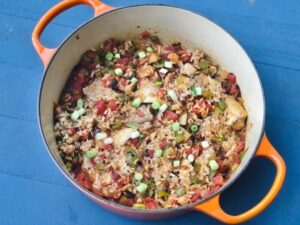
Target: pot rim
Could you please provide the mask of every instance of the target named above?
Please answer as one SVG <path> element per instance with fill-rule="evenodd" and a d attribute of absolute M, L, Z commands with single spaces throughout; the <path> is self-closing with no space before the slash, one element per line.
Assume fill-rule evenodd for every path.
<path fill-rule="evenodd" d="M 266 105 L 265 100 L 265 96 L 264 91 L 261 80 L 253 61 L 247 52 L 237 39 L 223 28 L 223 27 L 208 17 L 201 14 L 196 11 L 169 4 L 163 4 L 149 3 L 147 4 L 136 4 L 124 7 L 114 8 L 85 22 L 79 26 L 64 39 L 58 46 L 56 51 L 50 60 L 44 71 L 38 94 L 38 101 L 37 110 L 38 122 L 39 128 L 43 138 L 43 141 L 49 154 L 56 165 L 65 177 L 78 189 L 86 195 L 96 201 L 99 201 L 103 204 L 109 207 L 122 209 L 131 212 L 135 212 L 143 214 L 148 214 L 159 213 L 161 214 L 174 212 L 184 210 L 189 210 L 198 205 L 212 198 L 221 193 L 232 185 L 244 172 L 249 165 L 256 153 L 263 136 L 265 125 Z M 50 149 L 50 147 L 47 142 L 42 126 L 41 121 L 41 112 L 40 107 L 42 91 L 44 86 L 45 79 L 47 75 L 48 70 L 54 59 L 56 55 L 64 44 L 78 31 L 82 28 L 98 18 L 116 11 L 129 8 L 140 7 L 146 7 L 148 6 L 156 6 L 160 7 L 173 8 L 186 11 L 190 13 L 194 14 L 210 22 L 218 27 L 238 44 L 241 50 L 245 53 L 254 69 L 256 75 L 258 79 L 260 88 L 262 93 L 263 109 L 263 114 L 262 127 L 260 132 L 259 137 L 255 145 L 255 150 L 251 155 L 248 160 L 235 177 L 231 179 L 217 191 L 207 197 L 198 200 L 198 201 L 174 208 L 148 209 L 147 210 L 137 209 L 130 207 L 122 205 L 99 196 L 92 192 L 84 188 L 59 165 Z"/>

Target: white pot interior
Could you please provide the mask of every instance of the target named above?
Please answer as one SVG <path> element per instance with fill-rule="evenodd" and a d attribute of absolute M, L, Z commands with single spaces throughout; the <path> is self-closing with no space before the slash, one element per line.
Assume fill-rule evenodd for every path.
<path fill-rule="evenodd" d="M 259 143 L 264 123 L 264 98 L 262 89 L 258 75 L 251 61 L 247 55 L 237 42 L 221 28 L 205 18 L 189 11 L 182 9 L 166 6 L 152 6 L 137 6 L 126 8 L 118 9 L 101 16 L 91 21 L 72 34 L 61 46 L 48 67 L 41 90 L 39 109 L 41 126 L 46 142 L 59 165 L 64 168 L 63 164 L 58 152 L 53 132 L 53 103 L 58 101 L 59 96 L 72 69 L 77 63 L 80 57 L 83 52 L 110 37 L 114 37 L 125 38 L 129 36 L 136 35 L 145 29 L 158 32 L 159 37 L 164 41 L 181 41 L 187 47 L 194 47 L 201 48 L 216 60 L 223 67 L 237 75 L 237 81 L 240 86 L 245 103 L 246 108 L 249 114 L 248 120 L 249 130 L 247 137 L 246 146 L 248 150 L 239 168 L 231 178 L 233 180 L 245 166 L 255 152 L 256 148 Z M 75 38 L 79 35 L 79 39 Z"/>

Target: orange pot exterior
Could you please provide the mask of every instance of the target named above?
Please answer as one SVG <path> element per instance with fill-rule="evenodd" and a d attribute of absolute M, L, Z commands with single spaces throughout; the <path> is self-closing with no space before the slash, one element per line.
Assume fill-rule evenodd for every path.
<path fill-rule="evenodd" d="M 75 6 L 83 4 L 91 6 L 94 10 L 94 16 L 97 16 L 112 9 L 112 7 L 104 4 L 105 3 L 100 2 L 97 0 L 65 0 L 60 2 L 43 15 L 43 16 L 39 21 L 35 27 L 32 34 L 32 42 L 46 69 L 47 66 L 57 49 L 58 48 L 47 48 L 40 43 L 40 37 L 43 31 L 48 24 L 58 15 L 68 9 Z"/>
<path fill-rule="evenodd" d="M 274 199 L 277 195 L 281 188 L 282 187 L 286 172 L 286 168 L 285 163 L 282 158 L 271 144 L 267 138 L 265 133 L 256 153 L 256 157 L 264 157 L 272 161 L 276 167 L 277 172 L 276 173 L 275 179 L 272 186 L 267 194 L 257 205 L 245 212 L 239 215 L 230 215 L 223 211 L 221 207 L 219 202 L 220 194 L 197 206 L 194 209 L 198 211 L 203 212 L 210 216 L 215 218 L 225 223 L 231 224 L 235 224 L 244 222 L 254 217 L 263 211 Z"/>
<path fill-rule="evenodd" d="M 239 215 L 230 215 L 223 211 L 219 202 L 220 194 L 219 194 L 200 204 L 191 209 L 202 212 L 222 222 L 230 224 L 236 224 L 244 222 L 254 217 L 263 211 L 275 198 L 282 187 L 286 172 L 286 167 L 282 158 L 268 140 L 265 134 L 264 134 L 260 144 L 256 153 L 256 157 L 264 157 L 270 159 L 275 165 L 277 170 L 274 182 L 266 196 L 255 206 L 249 210 Z M 51 59 L 57 50 L 57 48 L 47 48 L 40 43 L 40 36 L 45 28 L 57 15 L 70 8 L 81 4 L 90 5 L 94 10 L 94 15 L 97 16 L 114 8 L 104 4 L 96 0 L 65 0 L 60 2 L 48 11 L 44 15 L 37 24 L 32 33 L 32 42 L 46 69 Z M 103 206 L 104 208 L 122 215 L 138 219 L 160 219 L 172 216 L 176 216 L 191 210 L 188 208 L 184 208 L 176 210 L 152 211 L 139 211 L 132 209 L 110 204 L 100 198 L 95 197 L 95 195 L 91 195 L 87 190 L 85 190 L 68 177 L 66 176 L 80 191 L 97 203 Z"/>

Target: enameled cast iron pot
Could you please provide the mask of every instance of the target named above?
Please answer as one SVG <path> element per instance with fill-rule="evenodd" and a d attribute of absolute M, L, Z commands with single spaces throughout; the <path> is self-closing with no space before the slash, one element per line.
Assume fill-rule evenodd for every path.
<path fill-rule="evenodd" d="M 82 192 L 97 203 L 110 210 L 120 214 L 135 218 L 146 219 L 157 219 L 177 215 L 192 210 L 203 212 L 223 222 L 233 224 L 246 221 L 263 211 L 272 201 L 278 193 L 283 183 L 286 170 L 284 161 L 270 143 L 264 133 L 265 107 L 263 89 L 257 72 L 250 58 L 237 41 L 219 26 L 200 15 L 184 9 L 169 6 L 157 5 L 141 5 L 114 9 L 96 0 L 67 0 L 60 2 L 46 13 L 37 24 L 32 35 L 33 44 L 44 64 L 45 71 L 40 90 L 38 109 L 39 122 L 42 135 L 51 156 L 58 167 L 68 180 Z M 187 47 L 197 47 L 202 49 L 218 61 L 220 65 L 236 74 L 245 102 L 245 106 L 249 114 L 248 121 L 249 129 L 246 140 L 246 146 L 248 150 L 240 166 L 227 183 L 220 190 L 209 197 L 188 205 L 173 209 L 145 210 L 134 209 L 111 202 L 96 195 L 80 186 L 68 173 L 59 155 L 53 131 L 53 102 L 57 102 L 70 72 L 80 59 L 81 54 L 98 43 L 110 37 L 116 37 L 123 38 L 136 35 L 146 29 L 152 31 L 157 31 L 159 36 L 165 41 L 175 40 L 180 41 Z M 230 215 L 223 211 L 219 203 L 220 194 L 234 182 L 242 173 L 248 165 L 253 157 L 265 157 L 269 159 L 275 164 L 277 171 L 274 183 L 265 197 L 255 206 L 249 210 L 239 215 Z M 80 4 L 85 4 L 90 6 L 94 9 L 95 17 L 74 31 L 58 48 L 50 49 L 43 46 L 39 40 L 41 34 L 48 23 L 57 15 L 67 9 Z"/>

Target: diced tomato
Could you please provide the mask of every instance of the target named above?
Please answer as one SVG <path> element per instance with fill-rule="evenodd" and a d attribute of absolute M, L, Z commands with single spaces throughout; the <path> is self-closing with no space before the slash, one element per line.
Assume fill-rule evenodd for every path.
<path fill-rule="evenodd" d="M 159 146 L 163 151 L 165 149 L 168 143 L 166 138 L 162 139 L 159 145 Z"/>
<path fill-rule="evenodd" d="M 185 148 L 185 153 L 189 155 L 190 153 L 191 155 L 193 151 L 192 148 L 187 148 L 186 150 Z"/>
<path fill-rule="evenodd" d="M 228 82 L 232 84 L 235 84 L 236 82 L 236 76 L 232 73 L 228 73 L 227 78 Z"/>
<path fill-rule="evenodd" d="M 192 154 L 193 154 L 195 158 L 199 156 L 201 153 L 203 149 L 201 145 L 197 143 L 198 144 L 194 144 L 192 148 Z"/>
<path fill-rule="evenodd" d="M 120 69 L 124 72 L 126 71 L 127 67 L 126 65 L 117 63 L 116 65 L 115 63 L 115 69 L 119 68 Z"/>
<path fill-rule="evenodd" d="M 137 146 L 139 143 L 139 139 L 137 138 L 133 139 L 129 139 L 128 141 L 128 144 L 132 146 Z"/>
<path fill-rule="evenodd" d="M 105 111 L 107 109 L 107 105 L 105 101 L 104 100 L 101 100 L 97 101 L 95 106 L 97 110 L 97 114 L 100 115 L 102 115 Z"/>
<path fill-rule="evenodd" d="M 132 53 L 130 53 L 130 52 L 126 50 L 123 55 L 124 58 L 126 58 L 130 59 L 132 57 Z"/>
<path fill-rule="evenodd" d="M 91 190 L 92 186 L 92 183 L 87 175 L 82 171 L 80 171 L 76 177 L 77 178 L 75 178 L 78 183 L 85 188 L 89 190 Z"/>
<path fill-rule="evenodd" d="M 182 63 L 186 63 L 190 62 L 191 56 L 189 55 L 185 55 L 180 57 L 180 61 L 184 62 Z"/>
<path fill-rule="evenodd" d="M 134 203 L 134 199 L 131 199 L 124 196 L 122 196 L 119 201 L 120 204 L 131 207 Z"/>
<path fill-rule="evenodd" d="M 85 75 L 81 72 L 79 72 L 74 78 L 71 83 L 70 85 L 70 89 L 72 93 L 73 94 L 77 95 L 81 93 L 82 93 L 82 89 L 85 82 Z"/>
<path fill-rule="evenodd" d="M 178 116 L 177 115 L 177 114 L 171 111 L 165 111 L 163 115 L 164 119 L 169 120 L 171 120 L 176 121 Z"/>
<path fill-rule="evenodd" d="M 237 85 L 235 84 L 231 85 L 228 86 L 226 92 L 227 90 L 227 93 L 235 97 L 238 96 L 238 95 L 240 91 Z"/>
<path fill-rule="evenodd" d="M 203 198 L 207 197 L 212 194 L 212 191 L 208 189 L 204 189 L 206 190 L 202 190 L 200 193 L 201 197 Z"/>
<path fill-rule="evenodd" d="M 94 63 L 92 63 L 88 65 L 88 69 L 93 70 L 95 69 L 98 63 L 96 62 Z"/>
<path fill-rule="evenodd" d="M 160 88 L 158 94 L 160 98 L 164 98 L 167 94 L 167 89 L 165 88 Z"/>
<path fill-rule="evenodd" d="M 111 100 L 109 102 L 108 100 L 107 107 L 108 108 L 110 108 L 112 110 L 116 110 L 118 107 L 118 105 L 115 101 Z"/>
<path fill-rule="evenodd" d="M 224 184 L 224 180 L 222 174 L 218 173 L 220 174 L 217 174 L 214 178 L 213 176 L 212 183 L 214 185 L 223 185 Z"/>
<path fill-rule="evenodd" d="M 150 158 L 153 158 L 154 156 L 154 150 L 152 149 L 151 148 L 148 152 Z"/>
<path fill-rule="evenodd" d="M 158 204 L 154 199 L 150 198 L 145 198 L 144 201 L 145 204 L 147 209 L 156 209 L 158 205 Z"/>
<path fill-rule="evenodd" d="M 145 116 L 144 112 L 142 112 L 139 108 L 138 110 L 137 108 L 136 113 L 139 117 L 144 117 Z"/>
<path fill-rule="evenodd" d="M 143 31 L 142 33 L 141 31 L 140 38 L 143 39 L 147 39 L 149 37 L 150 33 L 147 31 Z"/>
<path fill-rule="evenodd" d="M 106 144 L 102 146 L 104 150 L 110 151 L 113 150 L 113 145 L 109 144 Z"/>
<path fill-rule="evenodd" d="M 121 58 L 117 60 L 117 64 L 127 65 L 126 66 L 129 64 L 130 60 L 130 58 L 126 57 L 122 58 Z"/>
<path fill-rule="evenodd" d="M 96 52 L 90 49 L 91 50 L 88 50 L 83 54 L 92 59 L 96 58 L 97 54 Z"/>
<path fill-rule="evenodd" d="M 128 183 L 127 181 L 126 183 L 126 179 L 120 178 L 117 182 L 117 184 L 119 188 L 122 187 Z"/>
<path fill-rule="evenodd" d="M 194 202 L 195 202 L 201 198 L 201 196 L 200 191 L 196 191 L 192 196 L 191 201 Z"/>
<path fill-rule="evenodd" d="M 245 145 L 246 144 L 242 141 L 240 142 L 239 143 L 236 148 L 235 151 L 240 154 L 242 152 L 243 152 Z"/>
<path fill-rule="evenodd" d="M 198 107 L 194 107 L 192 110 L 193 113 L 199 114 L 200 112 L 200 108 Z"/>
<path fill-rule="evenodd" d="M 111 51 L 119 45 L 119 42 L 115 39 L 113 38 L 111 38 L 105 41 L 104 42 L 104 48 L 103 46 L 105 52 Z"/>
<path fill-rule="evenodd" d="M 233 161 L 238 164 L 242 163 L 241 162 L 240 156 L 238 155 L 233 155 L 232 158 L 233 156 Z"/>

